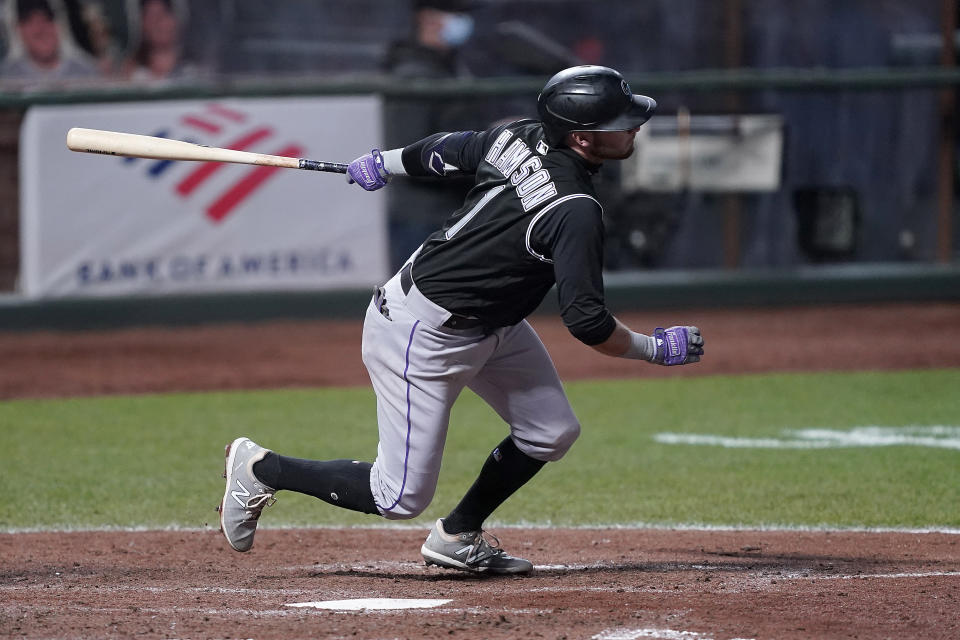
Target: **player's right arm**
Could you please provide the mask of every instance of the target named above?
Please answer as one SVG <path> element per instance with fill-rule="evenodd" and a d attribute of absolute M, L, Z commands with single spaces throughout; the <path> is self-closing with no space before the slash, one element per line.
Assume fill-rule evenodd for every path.
<path fill-rule="evenodd" d="M 355 182 L 368 191 L 376 190 L 386 185 L 390 178 L 399 175 L 442 178 L 450 176 L 475 173 L 484 156 L 489 140 L 499 134 L 503 126 L 480 132 L 472 131 L 442 132 L 433 134 L 402 148 L 383 151 L 375 149 L 351 162 L 348 167 L 348 182 Z"/>

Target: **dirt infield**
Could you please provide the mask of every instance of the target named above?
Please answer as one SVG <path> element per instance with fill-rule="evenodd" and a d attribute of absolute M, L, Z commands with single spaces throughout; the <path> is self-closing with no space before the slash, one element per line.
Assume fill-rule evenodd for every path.
<path fill-rule="evenodd" d="M 481 578 L 423 567 L 418 551 L 426 532 L 413 529 L 264 529 L 249 555 L 230 552 L 217 531 L 0 533 L 0 637 L 53 638 L 564 638 L 693 640 L 747 638 L 960 638 L 960 535 L 940 533 L 706 531 L 627 529 L 508 529 L 497 531 L 507 548 L 534 561 L 538 569 L 528 578 Z M 108 332 L 0 333 L 0 398 L 356 384 L 368 384 L 360 360 L 359 323 L 296 322 L 175 329 L 143 329 Z M 960 367 L 960 304 L 931 304 L 634 314 L 621 316 L 633 327 L 648 330 L 657 324 L 696 323 L 703 329 L 708 353 L 699 365 L 669 369 L 602 357 L 575 342 L 554 318 L 534 320 L 564 379 L 672 376 L 796 371 Z M 323 610 L 290 604 L 372 598 L 444 600 L 430 609 L 394 610 Z"/>
<path fill-rule="evenodd" d="M 0 627 L 6 637 L 56 638 L 562 638 L 702 640 L 706 638 L 897 638 L 954 639 L 960 636 L 960 535 L 928 534 L 678 531 L 597 529 L 581 530 L 503 530 L 503 537 L 538 566 L 533 576 L 521 578 L 481 578 L 422 566 L 416 553 L 424 533 L 410 530 L 265 530 L 259 533 L 256 547 L 245 556 L 228 551 L 218 532 L 62 533 L 0 535 L 2 565 Z M 336 611 L 294 607 L 290 604 L 361 598 L 406 598 L 448 600 L 435 608 L 404 611 Z"/>

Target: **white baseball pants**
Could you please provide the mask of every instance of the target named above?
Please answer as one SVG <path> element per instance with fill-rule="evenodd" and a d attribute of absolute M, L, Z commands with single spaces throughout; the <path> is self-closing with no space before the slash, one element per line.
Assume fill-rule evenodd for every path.
<path fill-rule="evenodd" d="M 581 427 L 570 405 L 552 361 L 538 336 L 526 321 L 485 335 L 482 329 L 454 330 L 442 327 L 451 314 L 422 295 L 414 284 L 405 296 L 396 275 L 384 286 L 389 319 L 371 301 L 366 314 L 363 331 L 362 356 L 376 393 L 379 434 L 378 453 L 370 474 L 371 491 L 382 515 L 389 519 L 408 519 L 420 515 L 434 497 L 452 406 L 464 387 L 469 387 L 489 404 L 509 425 L 512 439 L 519 449 L 536 460 L 549 461 L 560 459 L 577 439 Z"/>

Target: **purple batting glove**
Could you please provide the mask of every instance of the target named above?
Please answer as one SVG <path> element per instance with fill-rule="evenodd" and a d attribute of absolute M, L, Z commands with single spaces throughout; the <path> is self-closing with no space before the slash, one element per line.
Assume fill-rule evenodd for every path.
<path fill-rule="evenodd" d="M 349 163 L 347 171 L 347 180 L 349 184 L 358 183 L 365 191 L 373 191 L 381 188 L 387 184 L 389 173 L 385 168 L 383 156 L 379 149 L 373 149 L 370 153 L 362 156 Z"/>
<path fill-rule="evenodd" d="M 655 329 L 653 336 L 656 342 L 657 353 L 654 362 L 667 366 L 680 365 L 699 361 L 703 351 L 704 342 L 699 328 L 691 326 L 675 326 L 667 329 L 659 328 Z"/>

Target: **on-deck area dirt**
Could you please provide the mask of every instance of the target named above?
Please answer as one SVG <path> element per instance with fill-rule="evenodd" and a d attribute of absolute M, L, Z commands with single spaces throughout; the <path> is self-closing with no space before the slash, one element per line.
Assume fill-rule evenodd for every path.
<path fill-rule="evenodd" d="M 0 533 L 0 637 L 53 638 L 556 638 L 722 640 L 737 638 L 960 638 L 960 535 L 950 533 L 655 530 L 651 529 L 503 529 L 496 532 L 508 550 L 533 560 L 537 571 L 530 577 L 482 578 L 423 566 L 418 551 L 426 532 L 414 529 L 334 529 L 282 530 L 265 528 L 249 554 L 232 553 L 217 531 Z M 0 332 L 0 399 L 98 394 L 368 384 L 360 359 L 360 323 L 319 321 L 98 332 Z M 801 371 L 960 367 L 960 304 L 892 305 L 733 309 L 625 314 L 620 318 L 641 332 L 675 323 L 700 325 L 707 343 L 705 360 L 697 365 L 670 369 L 600 356 L 575 341 L 554 317 L 533 319 L 564 380 Z M 362 598 L 427 598 L 447 601 L 431 609 L 342 611 L 287 606 L 291 604 Z"/>
<path fill-rule="evenodd" d="M 356 321 L 285 322 L 207 326 L 192 328 L 154 328 L 80 332 L 0 332 L 0 398 L 63 396 L 126 393 L 370 384 L 360 357 L 362 309 Z M 573 339 L 556 316 L 536 316 L 531 321 L 547 346 L 564 381 L 577 379 L 761 373 L 775 371 L 860 370 L 947 367 L 960 366 L 960 304 L 939 304 L 695 310 L 621 314 L 620 318 L 635 330 L 650 333 L 654 327 L 689 323 L 700 327 L 706 342 L 706 355 L 699 364 L 668 368 L 603 356 Z"/>

